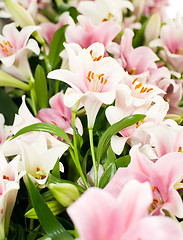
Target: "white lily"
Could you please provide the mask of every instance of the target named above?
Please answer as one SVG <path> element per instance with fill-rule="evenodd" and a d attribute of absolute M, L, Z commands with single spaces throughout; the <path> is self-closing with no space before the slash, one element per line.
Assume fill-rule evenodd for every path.
<path fill-rule="evenodd" d="M 122 23 L 122 11 L 127 8 L 133 11 L 134 8 L 131 2 L 127 0 L 112 0 L 114 1 L 108 0 L 96 0 L 94 1 L 84 1 L 80 2 L 78 7 L 78 11 L 84 15 L 90 18 L 91 21 L 95 24 L 101 23 L 103 21 L 107 20 L 111 20 L 116 22 L 120 24 Z"/>

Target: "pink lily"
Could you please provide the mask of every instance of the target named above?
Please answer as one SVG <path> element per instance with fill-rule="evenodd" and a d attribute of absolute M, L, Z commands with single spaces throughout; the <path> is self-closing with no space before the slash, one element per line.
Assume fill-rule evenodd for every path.
<path fill-rule="evenodd" d="M 141 149 L 145 155 L 148 153 L 148 157 L 154 161 L 158 159 L 164 155 L 171 152 L 182 152 L 183 147 L 183 143 L 182 139 L 183 135 L 183 127 L 179 125 L 174 121 L 169 119 L 169 120 L 164 121 L 158 125 L 152 125 L 148 128 L 144 128 L 143 131 L 147 133 L 148 137 L 147 136 L 148 141 Z"/>
<path fill-rule="evenodd" d="M 78 240 L 100 240 L 104 239 L 113 240 L 119 239 L 122 240 L 133 240 L 140 239 L 147 240 L 156 239 L 161 240 L 165 239 L 169 240 L 176 236 L 176 239 L 181 239 L 183 233 L 178 223 L 170 218 L 157 216 L 148 216 L 148 208 L 152 200 L 151 187 L 147 182 L 142 184 L 136 181 L 130 181 L 123 189 L 117 198 L 114 197 L 102 189 L 92 188 L 88 190 L 77 200 L 73 204 L 67 208 L 67 211 L 78 231 L 79 235 Z"/>
<path fill-rule="evenodd" d="M 168 63 L 172 70 L 174 70 L 178 72 L 183 72 L 183 55 L 182 57 L 183 51 L 183 46 L 182 41 L 183 43 L 183 38 L 182 33 L 183 29 L 182 25 L 183 21 L 180 16 L 177 16 L 175 20 L 171 20 L 166 24 L 162 26 L 160 33 L 160 39 L 153 40 L 150 44 L 150 47 L 159 47 L 157 46 L 163 47 L 163 49 L 160 53 L 161 57 Z"/>
<path fill-rule="evenodd" d="M 138 47 L 134 49 L 132 45 L 132 41 L 134 34 L 132 30 L 128 28 L 124 30 L 124 34 L 122 37 L 120 45 L 116 43 L 112 43 L 107 49 L 110 53 L 114 54 L 114 57 L 129 74 L 137 75 L 145 72 L 152 68 L 156 69 L 157 67 L 155 63 L 159 58 L 157 56 L 150 48 L 142 46 L 143 47 Z"/>
<path fill-rule="evenodd" d="M 64 96 L 63 92 L 59 92 L 61 93 L 58 93 L 51 98 L 50 97 L 49 103 L 51 107 L 51 108 L 40 109 L 36 117 L 37 118 L 43 122 L 46 122 L 54 124 L 58 126 L 66 132 L 70 134 L 73 134 L 73 131 L 70 125 L 72 122 L 72 115 L 71 108 L 66 107 L 64 104 Z M 77 127 L 80 134 L 82 135 L 83 131 L 81 121 L 78 119 L 80 118 L 76 118 L 76 127 Z"/>
<path fill-rule="evenodd" d="M 66 24 L 68 24 L 72 26 L 73 24 L 74 26 L 74 22 L 73 20 L 70 16 L 68 12 L 64 12 L 60 17 L 57 24 L 52 23 L 50 22 L 46 22 L 39 25 L 40 27 L 39 33 L 43 36 L 49 45 L 50 45 L 54 34 L 56 31 L 57 30 L 62 26 Z"/>
<path fill-rule="evenodd" d="M 67 43 L 74 43 L 72 42 L 79 44 L 82 48 L 86 48 L 90 46 L 93 43 L 98 42 L 102 43 L 106 47 L 116 36 L 120 31 L 121 29 L 120 25 L 111 21 L 106 21 L 101 23 L 97 25 L 93 25 L 89 19 L 85 16 L 80 15 L 77 17 L 79 25 L 71 26 L 68 27 L 65 34 Z"/>
<path fill-rule="evenodd" d="M 104 53 L 104 45 L 100 43 L 93 43 L 90 47 L 86 49 L 82 49 L 79 45 L 75 44 L 64 44 L 69 57 L 69 67 L 70 71 L 61 69 L 62 70 L 54 70 L 48 74 L 48 78 L 57 79 L 65 82 L 73 88 L 68 88 L 65 95 L 64 102 L 66 106 L 71 107 L 80 100 L 85 107 L 88 119 L 88 128 L 93 127 L 97 113 L 103 103 L 106 104 L 110 104 L 114 101 L 116 94 L 116 90 L 121 80 L 125 75 L 124 71 L 121 67 L 113 58 L 109 57 L 103 57 Z"/>
<path fill-rule="evenodd" d="M 32 51 L 36 53 L 37 54 L 39 53 L 39 49 L 38 45 L 36 41 L 32 39 L 28 40 L 31 34 L 39 28 L 36 26 L 29 26 L 25 27 L 20 31 L 17 30 L 15 23 L 10 23 L 12 24 L 5 25 L 3 29 L 3 35 L 0 35 L 0 59 L 5 66 L 9 67 L 16 63 L 14 62 L 19 60 L 17 59 L 23 57 L 21 56 L 24 50 L 27 49 Z"/>
<path fill-rule="evenodd" d="M 119 168 L 115 175 L 109 183 L 104 189 L 109 192 L 115 196 L 119 195 L 122 188 L 132 179 L 136 179 L 141 182 L 149 182 L 152 188 L 153 200 L 149 209 L 150 213 L 154 215 L 163 215 L 165 210 L 178 217 L 183 218 L 183 206 L 181 197 L 175 188 L 175 184 L 180 181 L 183 177 L 183 157 L 182 153 L 177 152 L 167 154 L 162 157 L 156 162 L 154 163 L 151 161 L 143 154 L 139 150 L 139 145 L 132 147 L 130 152 L 131 162 L 127 168 Z"/>

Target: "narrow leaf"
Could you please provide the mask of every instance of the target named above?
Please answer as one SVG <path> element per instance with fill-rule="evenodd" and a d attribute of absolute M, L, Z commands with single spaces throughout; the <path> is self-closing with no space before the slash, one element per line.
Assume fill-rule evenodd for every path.
<path fill-rule="evenodd" d="M 134 114 L 136 115 L 131 115 L 127 117 L 124 118 L 118 122 L 110 126 L 104 133 L 100 139 L 98 145 L 96 152 L 96 157 L 99 164 L 101 159 L 101 158 L 104 153 L 105 153 L 109 146 L 110 142 L 112 136 L 116 134 L 121 130 L 129 126 L 133 125 L 138 122 L 144 119 L 145 115 L 139 114 Z"/>
<path fill-rule="evenodd" d="M 40 194 L 28 176 L 27 174 L 27 177 L 30 195 L 33 206 L 37 215 L 41 225 L 45 232 L 51 239 L 56 240 L 61 240 L 59 239 L 66 240 L 73 240 L 73 238 L 65 229 L 53 215 L 49 208 L 46 204 L 42 198 Z"/>
<path fill-rule="evenodd" d="M 60 166 L 59 162 L 59 158 L 58 158 L 53 169 L 52 168 L 52 173 L 55 177 L 60 178 L 60 167 L 58 166 Z"/>
<path fill-rule="evenodd" d="M 63 130 L 59 127 L 53 124 L 47 123 L 36 123 L 31 125 L 30 125 L 19 130 L 11 139 L 13 139 L 25 133 L 32 131 L 38 131 L 47 132 L 51 134 L 56 135 L 61 138 L 65 140 L 71 147 L 73 147 L 72 143 L 68 136 L 65 132 L 64 130 Z"/>
<path fill-rule="evenodd" d="M 37 65 L 35 72 L 35 89 L 38 103 L 41 109 L 42 108 L 47 108 L 48 102 L 48 95 L 47 82 L 43 68 L 39 65 Z"/>
<path fill-rule="evenodd" d="M 109 164 L 109 165 L 102 175 L 100 179 L 99 186 L 100 188 L 104 188 L 109 182 L 116 172 L 117 168 L 116 170 L 116 166 L 115 163 L 113 163 Z"/>
<path fill-rule="evenodd" d="M 56 68 L 58 64 L 61 59 L 59 55 L 60 53 L 64 48 L 63 44 L 65 40 L 65 30 L 68 25 L 64 25 L 56 31 L 53 37 L 50 47 L 48 58 L 51 67 L 51 71 L 52 70 Z"/>

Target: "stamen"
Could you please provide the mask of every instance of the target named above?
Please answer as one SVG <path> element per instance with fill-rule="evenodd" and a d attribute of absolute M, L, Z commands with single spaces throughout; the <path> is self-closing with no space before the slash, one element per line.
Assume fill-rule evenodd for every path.
<path fill-rule="evenodd" d="M 37 172 L 41 170 L 40 169 L 38 166 L 36 169 Z"/>
<path fill-rule="evenodd" d="M 178 148 L 178 152 L 182 152 L 182 148 L 181 146 Z"/>
<path fill-rule="evenodd" d="M 8 180 L 9 180 L 9 177 L 5 175 L 3 175 L 3 179 Z"/>
<path fill-rule="evenodd" d="M 58 125 L 53 121 L 50 122 L 53 123 L 54 125 Z"/>
<path fill-rule="evenodd" d="M 142 85 L 142 83 L 140 83 L 135 86 L 135 90 L 141 87 Z"/>
<path fill-rule="evenodd" d="M 157 198 L 153 198 L 153 203 L 157 204 L 158 203 L 158 199 Z"/>
<path fill-rule="evenodd" d="M 133 84 L 139 79 L 137 78 L 135 78 L 132 83 Z"/>
<path fill-rule="evenodd" d="M 94 72 L 92 72 L 91 77 L 93 80 L 94 78 Z"/>
<path fill-rule="evenodd" d="M 152 190 L 153 192 L 157 189 L 156 188 L 155 186 L 152 186 Z"/>
<path fill-rule="evenodd" d="M 11 49 L 12 48 L 14 47 L 11 45 L 9 41 L 7 41 L 7 42 Z"/>
<path fill-rule="evenodd" d="M 107 79 L 105 79 L 104 84 L 104 86 L 107 82 Z"/>
<path fill-rule="evenodd" d="M 153 90 L 153 88 L 149 88 L 147 91 L 147 93 Z"/>

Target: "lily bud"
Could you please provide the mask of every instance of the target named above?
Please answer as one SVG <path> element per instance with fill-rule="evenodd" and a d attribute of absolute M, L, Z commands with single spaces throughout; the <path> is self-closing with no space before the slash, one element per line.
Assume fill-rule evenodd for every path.
<path fill-rule="evenodd" d="M 35 23 L 32 17 L 26 9 L 24 8 L 19 4 L 10 0 L 5 0 L 5 3 L 15 22 L 22 28 L 26 26 L 33 25 L 35 25 Z M 41 35 L 37 32 L 35 31 L 33 34 L 33 35 L 39 43 L 44 44 L 44 40 Z"/>
<path fill-rule="evenodd" d="M 56 184 L 51 183 L 48 187 L 52 192 L 55 198 L 62 206 L 67 207 L 73 203 L 74 201 L 78 199 L 80 195 L 78 190 L 73 184 L 65 183 L 60 183 Z"/>
<path fill-rule="evenodd" d="M 21 27 L 24 27 L 30 25 L 35 25 L 33 18 L 31 16 L 26 9 L 25 9 L 19 4 L 10 0 L 5 0 L 5 3 L 8 9 L 16 23 Z"/>
<path fill-rule="evenodd" d="M 55 216 L 59 214 L 63 211 L 64 211 L 65 208 L 58 203 L 58 201 L 54 200 L 55 201 L 51 201 L 47 202 L 47 205 L 53 214 Z M 38 219 L 37 215 L 34 208 L 31 208 L 30 210 L 25 213 L 25 217 L 34 219 Z"/>
<path fill-rule="evenodd" d="M 145 39 L 145 43 L 148 44 L 153 40 L 157 38 L 158 38 L 160 30 L 161 24 L 161 19 L 159 15 L 159 14 L 156 13 L 152 15 L 149 20 L 146 26 L 144 33 Z"/>

